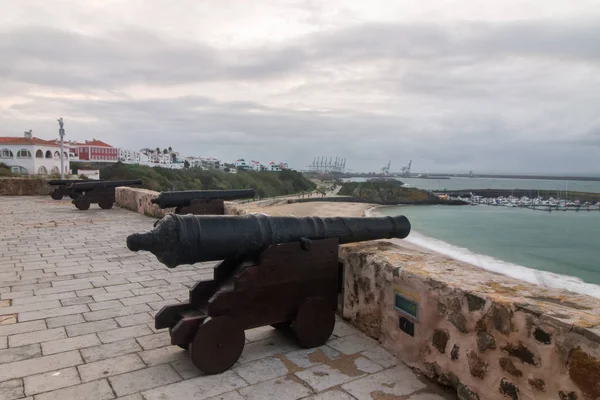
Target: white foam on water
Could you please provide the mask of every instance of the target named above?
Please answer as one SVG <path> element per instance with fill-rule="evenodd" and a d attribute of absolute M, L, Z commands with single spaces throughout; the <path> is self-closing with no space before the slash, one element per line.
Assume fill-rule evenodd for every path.
<path fill-rule="evenodd" d="M 426 236 L 411 230 L 409 236 L 402 240 L 428 250 L 435 252 L 489 271 L 501 274 L 519 280 L 546 287 L 564 289 L 574 292 L 600 298 L 600 286 L 595 284 L 587 283 L 576 277 L 538 270 L 504 261 L 490 256 L 475 253 L 466 248 L 453 245 L 444 241 Z M 380 215 L 374 208 L 367 210 L 366 215 L 376 214 Z"/>

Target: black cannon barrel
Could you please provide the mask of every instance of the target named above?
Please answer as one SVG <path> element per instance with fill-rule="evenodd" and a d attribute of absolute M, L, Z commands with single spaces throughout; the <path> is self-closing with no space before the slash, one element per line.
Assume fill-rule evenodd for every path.
<path fill-rule="evenodd" d="M 132 234 L 127 239 L 127 247 L 133 251 L 145 250 L 153 253 L 159 261 L 171 268 L 184 264 L 225 259 L 239 259 L 256 253 L 272 244 L 295 242 L 303 238 L 312 239 L 339 238 L 339 244 L 389 238 L 405 238 L 410 232 L 410 224 L 406 216 L 386 217 L 352 218 L 336 217 L 331 218 L 305 217 L 269 216 L 262 214 L 254 214 L 242 216 L 202 216 L 169 214 L 157 222 L 154 228 L 149 232 Z"/>
<path fill-rule="evenodd" d="M 78 192 L 90 190 L 94 188 L 101 188 L 114 187 L 125 186 L 138 185 L 143 182 L 140 180 L 132 180 L 110 181 L 103 181 L 93 180 L 95 181 L 90 181 L 75 183 L 69 186 L 70 189 L 75 192 Z"/>
<path fill-rule="evenodd" d="M 176 207 L 181 206 L 188 206 L 192 200 L 215 200 L 213 199 L 230 200 L 248 198 L 253 198 L 255 195 L 255 189 L 239 189 L 235 190 L 223 190 L 173 191 L 162 192 L 155 198 L 150 201 L 162 208 Z"/>
<path fill-rule="evenodd" d="M 51 180 L 47 181 L 47 184 L 53 186 L 64 185 L 68 185 L 76 183 L 87 182 L 91 181 L 89 180 L 70 180 L 66 179 L 62 180 L 63 179 L 58 179 L 56 180 Z M 92 182 L 97 182 L 101 180 L 95 180 Z"/>

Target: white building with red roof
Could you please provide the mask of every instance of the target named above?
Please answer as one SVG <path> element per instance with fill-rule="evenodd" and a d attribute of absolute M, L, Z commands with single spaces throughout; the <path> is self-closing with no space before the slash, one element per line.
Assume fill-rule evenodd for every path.
<path fill-rule="evenodd" d="M 54 140 L 45 140 L 38 138 L 32 136 L 32 132 L 28 131 L 21 137 L 0 137 L 0 162 L 10 167 L 11 171 L 15 173 L 35 175 L 56 174 L 60 174 L 61 160 L 60 145 Z M 70 173 L 69 160 L 69 150 L 65 147 L 64 154 L 63 152 L 65 173 Z"/>

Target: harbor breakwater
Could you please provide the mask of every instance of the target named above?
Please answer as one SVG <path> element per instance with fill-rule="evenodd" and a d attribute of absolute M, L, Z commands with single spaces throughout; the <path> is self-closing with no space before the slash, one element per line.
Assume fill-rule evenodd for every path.
<path fill-rule="evenodd" d="M 367 335 L 379 340 L 385 348 L 405 363 L 432 379 L 455 388 L 458 398 L 463 400 L 537 399 L 544 398 L 566 400 L 597 399 L 600 395 L 600 305 L 596 298 L 526 283 L 474 267 L 441 255 L 425 253 L 402 247 L 402 241 L 381 240 L 340 246 L 340 257 L 344 265 L 343 294 L 339 312 Z M 129 209 L 140 196 L 135 188 L 119 188 L 117 204 Z M 226 213 L 240 215 L 251 212 L 256 205 L 248 204 L 226 203 Z M 134 211 L 149 215 L 147 210 L 135 206 Z M 281 200 L 270 200 L 275 204 L 286 204 Z"/>

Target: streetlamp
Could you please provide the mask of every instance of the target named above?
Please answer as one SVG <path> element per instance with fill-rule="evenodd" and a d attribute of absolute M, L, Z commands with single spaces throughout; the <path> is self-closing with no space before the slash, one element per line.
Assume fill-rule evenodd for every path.
<path fill-rule="evenodd" d="M 61 171 L 61 179 L 65 180 L 64 179 L 64 143 L 63 139 L 65 134 L 63 126 L 64 126 L 63 119 L 62 117 L 58 119 L 57 120 L 59 124 L 59 133 L 61 149 L 60 151 Z"/>

